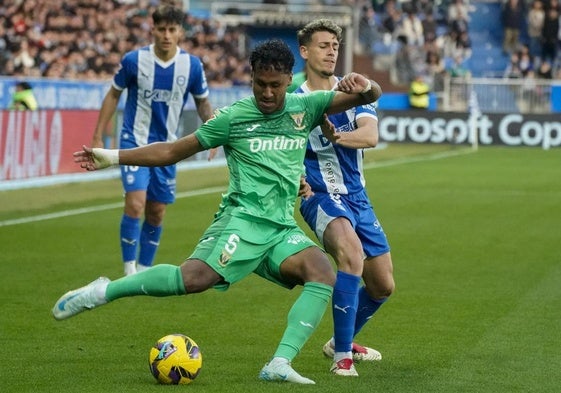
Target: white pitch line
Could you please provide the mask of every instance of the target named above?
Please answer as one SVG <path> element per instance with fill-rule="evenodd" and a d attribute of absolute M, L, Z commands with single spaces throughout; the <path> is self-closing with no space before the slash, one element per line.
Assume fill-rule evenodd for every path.
<path fill-rule="evenodd" d="M 471 148 L 469 149 L 465 149 L 450 151 L 446 151 L 435 153 L 428 155 L 424 155 L 409 157 L 395 159 L 386 161 L 378 162 L 371 162 L 364 165 L 363 169 L 369 169 L 385 167 L 414 163 L 416 162 L 429 161 L 463 155 L 476 152 Z"/>
<path fill-rule="evenodd" d="M 123 202 L 116 202 L 118 203 L 113 203 L 83 208 L 62 211 L 54 213 L 45 214 L 2 221 L 0 221 L 0 227 L 5 226 L 9 226 L 29 223 L 47 220 L 51 219 L 67 217 L 76 215 L 108 210 L 121 207 L 123 206 Z M 226 187 L 215 187 L 211 188 L 207 188 L 198 190 L 179 193 L 176 196 L 177 199 L 201 195 L 211 194 L 224 191 Z"/>
<path fill-rule="evenodd" d="M 118 208 L 123 206 L 122 202 L 96 206 L 62 211 L 54 213 L 39 215 L 8 220 L 0 221 L 0 227 L 6 226 L 10 226 L 66 217 Z M 374 162 L 364 165 L 363 169 L 368 170 L 368 169 L 379 168 L 425 161 L 429 161 L 461 155 L 473 152 L 475 150 L 467 149 L 462 150 L 448 151 L 428 155 L 384 161 L 382 162 Z M 201 195 L 211 194 L 224 191 L 226 187 L 215 187 L 180 193 L 176 195 L 176 199 Z"/>

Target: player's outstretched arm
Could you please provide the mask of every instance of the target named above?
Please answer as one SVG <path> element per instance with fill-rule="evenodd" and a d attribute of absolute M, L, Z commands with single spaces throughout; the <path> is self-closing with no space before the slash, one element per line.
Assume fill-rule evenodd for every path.
<path fill-rule="evenodd" d="M 131 149 L 112 149 L 90 148 L 83 146 L 83 150 L 74 153 L 74 161 L 86 170 L 91 171 L 102 169 L 115 165 L 161 166 L 174 164 L 199 152 L 204 150 L 194 134 L 190 134 L 173 142 L 158 142 Z"/>

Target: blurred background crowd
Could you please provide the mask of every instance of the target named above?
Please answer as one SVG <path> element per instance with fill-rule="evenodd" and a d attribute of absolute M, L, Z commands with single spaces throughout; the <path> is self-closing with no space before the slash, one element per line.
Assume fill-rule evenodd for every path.
<path fill-rule="evenodd" d="M 150 44 L 151 15 L 159 0 L 64 0 L 17 0 L 1 6 L 0 13 L 0 71 L 1 75 L 91 80 L 109 80 L 115 72 L 124 53 L 133 49 Z M 226 83 L 230 85 L 247 84 L 249 80 L 245 51 L 240 51 L 239 39 L 244 30 L 233 28 L 224 28 L 216 21 L 196 18 L 187 14 L 184 26 L 187 38 L 180 45 L 204 61 L 209 83 L 220 85 Z"/>
<path fill-rule="evenodd" d="M 58 78 L 89 80 L 109 80 L 115 72 L 124 53 L 133 49 L 150 43 L 151 14 L 159 0 L 16 0 L 0 4 L 0 74 L 9 76 Z M 360 10 L 359 43 L 356 51 L 374 57 L 381 53 L 391 53 L 394 59 L 394 78 L 396 84 L 407 84 L 421 74 L 434 90 L 439 90 L 443 75 L 466 76 L 471 72 L 468 61 L 472 55 L 472 42 L 469 29 L 470 15 L 473 5 L 467 0 L 444 0 L 440 1 L 418 0 L 405 1 L 393 0 L 345 0 L 320 2 L 325 5 L 346 4 Z M 560 76 L 560 0 L 507 0 L 501 3 L 501 15 L 497 15 L 497 22 L 502 24 L 503 32 L 502 55 L 509 59 L 501 76 L 508 78 L 540 77 L 552 79 Z M 226 26 L 210 18 L 199 18 L 187 13 L 184 26 L 186 34 L 182 47 L 203 60 L 210 86 L 248 85 L 249 81 L 247 58 L 248 40 L 243 26 Z M 283 3 L 283 1 L 263 1 L 267 3 Z"/>

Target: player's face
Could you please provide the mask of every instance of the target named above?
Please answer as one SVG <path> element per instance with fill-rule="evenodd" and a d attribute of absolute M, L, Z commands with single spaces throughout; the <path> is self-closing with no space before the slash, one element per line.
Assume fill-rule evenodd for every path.
<path fill-rule="evenodd" d="M 272 69 L 265 70 L 259 69 L 252 73 L 252 84 L 253 92 L 258 108 L 262 113 L 269 114 L 279 110 L 284 106 L 286 91 L 292 80 L 292 74 L 283 73 Z"/>
<path fill-rule="evenodd" d="M 311 71 L 324 76 L 331 76 L 334 74 L 339 52 L 339 43 L 336 35 L 326 31 L 320 31 L 312 34 L 312 40 L 309 45 L 300 47 L 300 52 L 303 59 L 307 61 L 307 68 Z"/>
<path fill-rule="evenodd" d="M 170 60 L 176 53 L 176 48 L 182 33 L 182 29 L 179 25 L 163 22 L 153 26 L 152 31 L 156 55 L 163 60 Z"/>

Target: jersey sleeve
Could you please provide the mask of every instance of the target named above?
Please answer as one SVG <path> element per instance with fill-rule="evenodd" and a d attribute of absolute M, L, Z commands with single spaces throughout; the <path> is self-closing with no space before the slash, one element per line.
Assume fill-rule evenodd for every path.
<path fill-rule="evenodd" d="M 191 60 L 190 81 L 192 81 L 191 90 L 191 94 L 196 98 L 206 98 L 209 94 L 208 86 L 205 74 L 203 65 L 199 58 L 195 56 L 191 55 Z"/>
<path fill-rule="evenodd" d="M 377 113 L 375 108 L 375 104 L 368 104 L 356 107 L 356 114 L 355 118 L 368 117 L 369 117 L 373 118 L 377 120 L 378 118 Z"/>
<path fill-rule="evenodd" d="M 227 108 L 224 108 L 215 110 L 215 116 L 210 119 L 197 129 L 194 133 L 203 148 L 208 149 L 220 146 L 223 146 L 227 144 L 229 140 L 230 128 L 230 110 Z"/>
<path fill-rule="evenodd" d="M 306 106 L 313 116 L 312 121 L 312 129 L 322 124 L 323 122 L 323 115 L 327 110 L 331 104 L 336 93 L 335 91 L 321 90 L 317 90 L 319 91 L 314 91 L 308 94 L 300 94 L 299 96 L 304 98 L 307 101 Z"/>
<path fill-rule="evenodd" d="M 124 55 L 120 62 L 120 66 L 113 79 L 113 87 L 121 91 L 127 88 L 130 84 L 133 75 L 136 75 L 136 63 L 135 58 L 138 54 L 138 52 L 129 52 Z"/>

